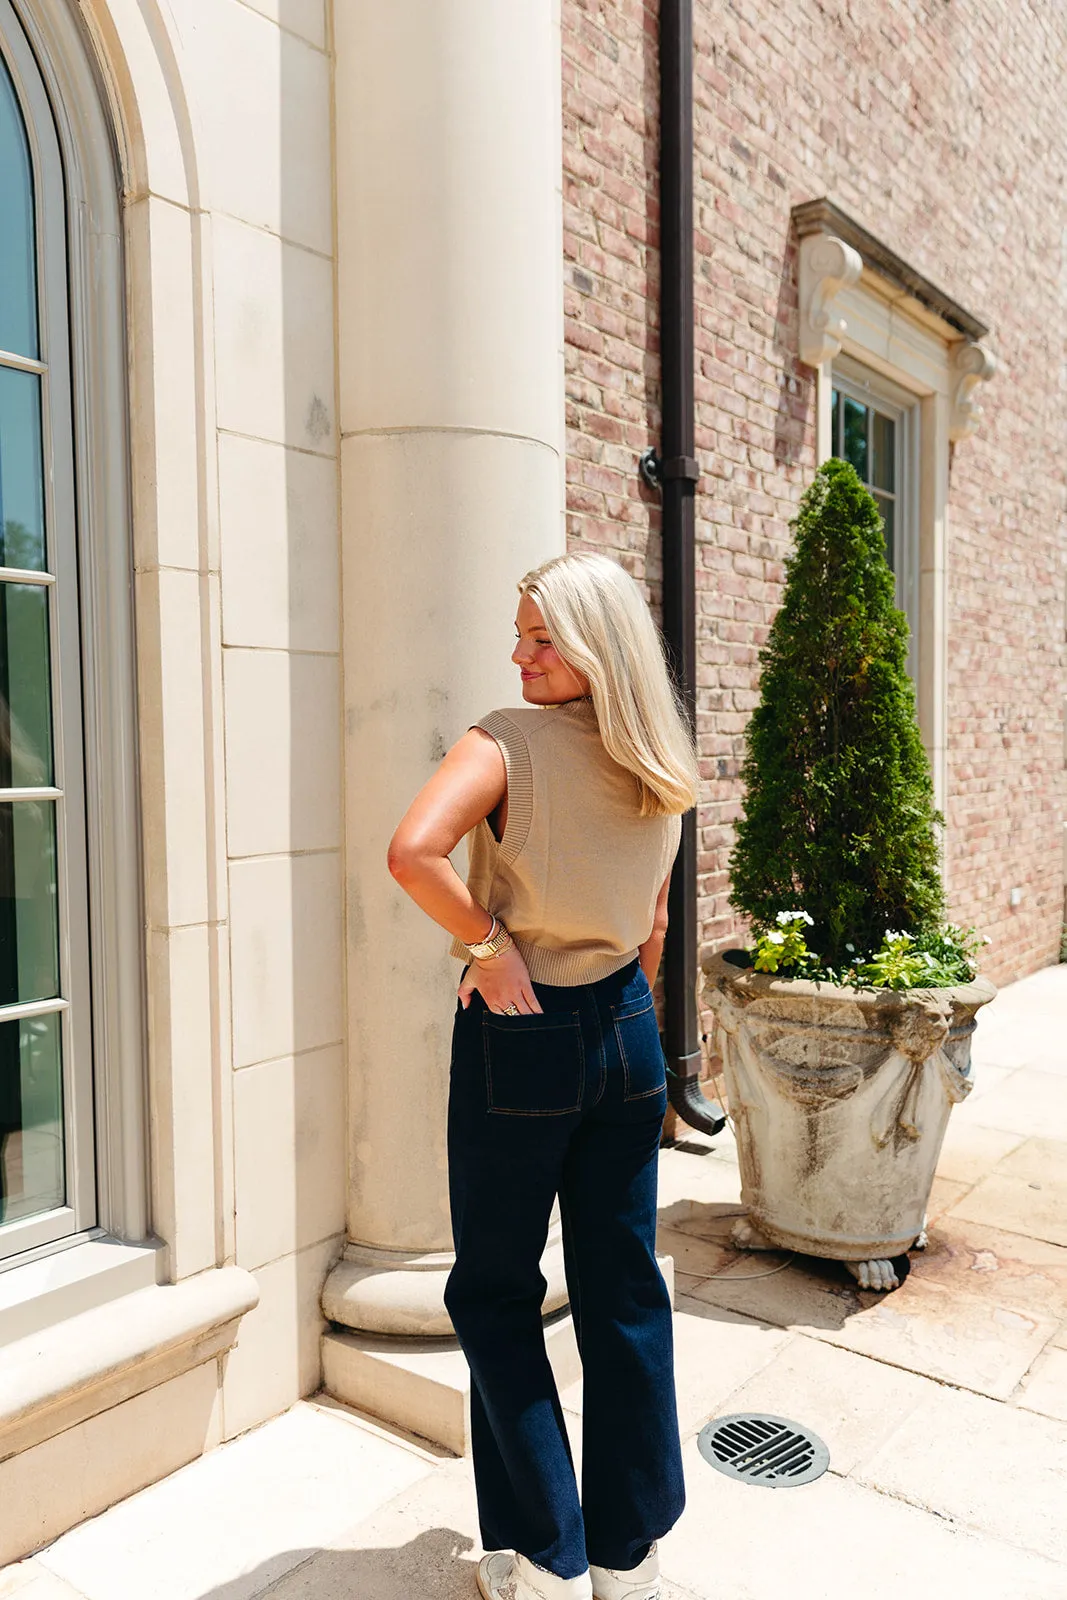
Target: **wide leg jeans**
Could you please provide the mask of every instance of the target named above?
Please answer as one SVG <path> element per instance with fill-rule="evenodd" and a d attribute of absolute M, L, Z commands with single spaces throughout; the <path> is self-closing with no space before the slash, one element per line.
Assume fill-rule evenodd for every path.
<path fill-rule="evenodd" d="M 449 1177 L 456 1260 L 447 1284 L 446 1303 L 471 1370 L 472 1451 L 483 1545 L 516 1550 L 561 1577 L 578 1576 L 591 1563 L 628 1571 L 679 1518 L 684 1496 L 674 1385 L 671 1307 L 654 1254 L 658 1149 L 666 1098 L 664 1063 L 649 985 L 636 961 L 605 980 L 579 987 L 534 986 L 544 1014 L 507 1017 L 490 1012 L 479 994 L 455 1018 L 448 1125 Z M 560 1200 L 567 1284 L 584 1373 L 582 1485 L 579 1493 L 557 1390 L 545 1350 L 541 1314 L 546 1285 L 539 1265 L 556 1196 Z"/>

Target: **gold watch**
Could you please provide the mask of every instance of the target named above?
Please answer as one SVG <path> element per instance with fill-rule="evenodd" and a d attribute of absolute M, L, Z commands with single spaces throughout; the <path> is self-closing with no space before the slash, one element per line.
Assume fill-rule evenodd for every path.
<path fill-rule="evenodd" d="M 505 952 L 513 942 L 507 929 L 499 919 L 494 916 L 488 937 L 484 940 L 466 946 L 472 958 L 480 960 L 491 959 Z"/>

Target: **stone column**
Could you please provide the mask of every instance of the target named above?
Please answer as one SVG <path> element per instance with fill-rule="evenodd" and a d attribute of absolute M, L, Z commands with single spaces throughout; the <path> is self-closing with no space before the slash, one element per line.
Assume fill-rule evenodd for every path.
<path fill-rule="evenodd" d="M 559 25 L 553 0 L 348 0 L 335 8 L 346 831 L 347 870 L 348 1248 L 323 1291 L 324 1314 L 334 1322 L 375 1333 L 448 1334 L 441 1295 L 451 1256 L 444 1151 L 451 1020 L 460 967 L 447 953 L 449 939 L 397 889 L 386 871 L 386 843 L 410 800 L 452 742 L 485 710 L 521 699 L 511 655 L 517 580 L 529 567 L 564 548 L 560 91 Z M 557 1252 L 549 1253 L 550 1306 L 564 1299 Z"/>

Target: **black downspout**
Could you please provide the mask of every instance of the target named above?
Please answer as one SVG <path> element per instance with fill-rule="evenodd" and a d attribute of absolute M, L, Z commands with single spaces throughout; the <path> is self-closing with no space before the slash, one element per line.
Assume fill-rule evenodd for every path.
<path fill-rule="evenodd" d="M 695 542 L 695 488 L 700 474 L 695 457 L 694 392 L 692 0 L 661 0 L 659 43 L 661 108 L 660 178 L 662 438 L 658 473 L 662 496 L 663 630 L 676 679 L 691 723 L 695 729 L 696 639 Z M 683 816 L 681 842 L 670 885 L 664 968 L 664 1039 L 670 1103 L 688 1124 L 710 1135 L 720 1132 L 726 1121 L 719 1107 L 705 1098 L 698 1082 L 702 1059 L 697 1000 L 697 816 L 694 810 Z"/>

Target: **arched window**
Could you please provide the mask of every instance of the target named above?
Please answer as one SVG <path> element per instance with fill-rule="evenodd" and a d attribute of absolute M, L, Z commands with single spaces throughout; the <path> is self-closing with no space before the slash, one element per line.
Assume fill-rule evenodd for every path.
<path fill-rule="evenodd" d="M 28 51 L 16 52 L 6 28 L 0 58 L 0 1257 L 19 1252 L 95 1223 L 79 640 L 63 179 L 58 142 L 46 94 Z"/>
<path fill-rule="evenodd" d="M 139 1093 L 141 1020 L 139 967 L 120 998 L 137 1059 L 121 1049 L 115 929 L 130 926 L 137 839 L 115 840 L 114 831 L 132 821 L 132 668 L 129 649 L 129 567 L 124 490 L 125 405 L 115 406 L 123 369 L 121 322 L 115 315 L 119 239 L 117 182 L 104 181 L 112 278 L 102 266 L 99 219 L 72 129 L 91 127 L 79 106 L 64 106 L 55 86 L 82 77 L 104 127 L 87 63 L 67 7 L 52 8 L 59 31 L 55 61 L 29 25 L 46 19 L 50 6 L 30 4 L 21 16 L 10 0 L 0 0 L 0 1269 L 103 1228 L 143 1234 L 143 1198 L 126 1197 L 127 1228 L 107 1174 L 126 1160 L 115 1139 L 115 1068 L 131 1071 Z M 126 1130 L 142 1165 L 134 1094 L 125 1105 Z M 93 415 L 110 400 L 112 416 Z"/>

